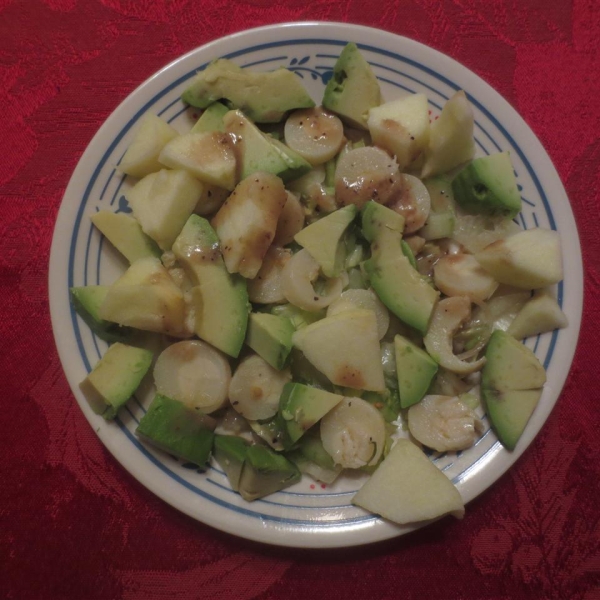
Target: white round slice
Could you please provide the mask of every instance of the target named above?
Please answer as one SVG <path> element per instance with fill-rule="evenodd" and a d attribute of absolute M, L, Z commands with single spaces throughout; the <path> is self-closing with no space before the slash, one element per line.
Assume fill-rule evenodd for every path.
<path fill-rule="evenodd" d="M 286 144 L 313 165 L 323 164 L 337 154 L 344 141 L 344 133 L 342 121 L 336 116 L 326 111 L 321 106 L 294 111 L 287 119 L 284 128 L 284 135 Z"/>
<path fill-rule="evenodd" d="M 238 366 L 231 380 L 229 387 L 229 398 L 232 406 L 237 412 L 250 421 L 269 419 L 276 414 L 279 406 L 279 401 L 284 385 L 292 379 L 289 371 L 279 371 L 270 366 L 264 359 L 257 355 L 253 354 L 243 359 Z"/>
<path fill-rule="evenodd" d="M 377 464 L 382 454 L 385 442 L 385 422 L 380 412 L 372 405 L 358 397 L 346 397 L 321 420 L 320 430 L 323 447 L 331 456 L 335 463 L 345 468 L 359 468 L 364 466 Z"/>
<path fill-rule="evenodd" d="M 159 355 L 154 368 L 154 376 L 157 392 L 173 399 L 178 400 L 190 407 L 201 411 L 207 414 L 214 412 L 223 406 L 227 400 L 229 383 L 231 379 L 231 371 L 229 363 L 223 354 L 205 342 L 198 340 L 188 340 L 172 344 Z"/>

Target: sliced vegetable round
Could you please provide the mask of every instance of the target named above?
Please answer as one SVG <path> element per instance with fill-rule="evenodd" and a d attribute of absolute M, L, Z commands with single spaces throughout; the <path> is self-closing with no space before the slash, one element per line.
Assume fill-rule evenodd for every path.
<path fill-rule="evenodd" d="M 414 233 L 424 226 L 429 216 L 431 205 L 430 195 L 426 187 L 418 178 L 403 173 L 398 180 L 396 188 L 397 192 L 391 200 L 388 207 L 405 217 L 404 234 L 406 235 Z"/>
<path fill-rule="evenodd" d="M 385 442 L 385 422 L 380 412 L 372 405 L 358 397 L 345 397 L 339 404 L 322 419 L 320 427 L 322 443 L 325 449 L 331 456 L 335 463 L 345 468 L 359 468 L 364 466 L 377 464 L 382 454 Z"/>
<path fill-rule="evenodd" d="M 277 413 L 280 396 L 284 386 L 291 378 L 289 371 L 278 371 L 272 367 L 260 356 L 252 354 L 241 361 L 230 381 L 229 388 L 229 397 L 232 407 L 240 414 L 248 420 L 262 420 L 271 418 Z"/>
<path fill-rule="evenodd" d="M 324 286 L 324 293 L 321 295 L 316 292 L 312 283 L 317 280 L 319 273 L 319 265 L 306 249 L 302 249 L 291 258 L 284 266 L 281 273 L 281 281 L 283 293 L 290 303 L 302 309 L 315 312 L 326 307 L 339 297 L 344 287 L 343 277 L 328 279 Z"/>
<path fill-rule="evenodd" d="M 422 444 L 439 452 L 463 450 L 472 446 L 481 434 L 483 426 L 473 410 L 456 397 L 437 395 L 429 395 L 408 409 L 408 425 L 411 435 Z"/>
<path fill-rule="evenodd" d="M 223 354 L 205 342 L 198 340 L 188 340 L 175 343 L 166 348 L 159 356 L 154 367 L 154 378 L 158 393 L 180 401 L 193 408 L 208 414 L 217 410 L 225 404 L 231 377 L 231 372 L 229 363 Z"/>
<path fill-rule="evenodd" d="M 326 111 L 321 107 L 315 107 L 306 109 L 294 111 L 287 119 L 284 128 L 285 141 L 287 145 L 313 165 L 322 164 L 336 155 L 344 142 L 344 133 L 342 121 L 336 116 Z"/>
<path fill-rule="evenodd" d="M 341 156 L 338 160 L 335 173 L 335 190 L 338 203 L 344 205 L 355 204 L 360 208 L 371 199 L 385 204 L 390 201 L 396 193 L 398 170 L 398 166 L 395 159 L 379 148 L 370 146 L 351 150 Z"/>

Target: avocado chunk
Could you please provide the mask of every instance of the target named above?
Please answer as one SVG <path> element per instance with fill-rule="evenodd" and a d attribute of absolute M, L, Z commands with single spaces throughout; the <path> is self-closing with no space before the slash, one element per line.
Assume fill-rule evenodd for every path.
<path fill-rule="evenodd" d="M 217 235 L 207 220 L 197 215 L 191 215 L 172 247 L 177 259 L 182 263 L 194 285 L 191 291 L 192 302 L 195 309 L 194 330 L 196 335 L 230 356 L 237 357 L 244 342 L 250 308 L 245 280 L 238 275 L 230 275 L 225 266 L 220 249 Z"/>
<path fill-rule="evenodd" d="M 117 342 L 109 347 L 103 356 L 86 378 L 79 386 L 95 414 L 101 414 L 107 421 L 115 418 L 120 407 L 124 405 L 137 389 L 150 367 L 154 355 L 150 351 Z"/>
<path fill-rule="evenodd" d="M 343 235 L 356 216 L 357 210 L 356 206 L 351 204 L 333 212 L 306 227 L 294 236 L 294 240 L 309 252 L 320 266 L 323 273 L 326 277 L 337 277 L 345 265 L 346 255 L 346 246 L 343 242 Z"/>
<path fill-rule="evenodd" d="M 508 152 L 502 152 L 475 159 L 459 172 L 452 182 L 452 187 L 455 199 L 458 205 L 468 212 L 472 213 L 506 217 L 512 219 L 521 211 L 521 199 L 510 157 Z"/>
<path fill-rule="evenodd" d="M 225 132 L 225 126 L 223 120 L 224 117 L 230 109 L 220 102 L 214 102 L 207 107 L 194 125 L 191 130 L 192 133 L 198 133 L 218 131 L 219 132 Z"/>
<path fill-rule="evenodd" d="M 143 440 L 177 457 L 190 462 L 201 467 L 205 467 L 210 457 L 213 444 L 216 421 L 211 417 L 180 402 L 163 395 L 157 394 L 136 429 L 136 434 Z"/>
<path fill-rule="evenodd" d="M 317 423 L 320 419 L 337 405 L 342 400 L 343 396 L 298 383 L 286 383 L 280 398 L 279 413 L 285 423 L 290 440 L 294 443 L 301 438 L 307 430 Z"/>
<path fill-rule="evenodd" d="M 382 302 L 399 318 L 422 333 L 426 332 L 433 309 L 438 299 L 439 294 L 413 266 L 403 252 L 399 215 L 390 209 L 370 201 L 362 211 L 363 234 L 371 243 L 372 257 L 363 263 L 363 267 L 369 278 L 372 287 Z"/>
<path fill-rule="evenodd" d="M 349 43 L 343 49 L 334 66 L 333 75 L 327 84 L 322 101 L 323 107 L 337 114 L 340 118 L 351 126 L 366 130 L 369 109 L 381 105 L 381 93 L 378 81 L 369 64 L 361 54 L 355 43 Z"/>
<path fill-rule="evenodd" d="M 453 206 L 454 198 L 452 188 L 452 183 L 449 177 L 443 175 L 429 178 L 423 181 L 429 193 L 431 201 L 431 208 L 430 213 L 426 222 L 419 232 L 419 235 L 427 240 L 434 240 L 452 236 L 456 220 Z"/>
<path fill-rule="evenodd" d="M 396 335 L 394 341 L 399 393 L 401 408 L 407 408 L 420 401 L 426 393 L 438 369 L 438 364 L 423 350 L 401 335 Z"/>
<path fill-rule="evenodd" d="M 296 466 L 283 456 L 264 446 L 254 445 L 248 448 L 239 483 L 239 492 L 246 501 L 252 501 L 283 489 L 292 485 L 300 480 L 301 476 L 300 472 Z"/>
<path fill-rule="evenodd" d="M 486 363 L 482 371 L 481 390 L 490 421 L 503 445 L 510 450 L 514 449 L 524 430 L 542 394 L 542 388 L 546 380 L 546 372 L 532 351 L 503 330 L 495 330 L 491 337 L 485 353 Z"/>
<path fill-rule="evenodd" d="M 249 318 L 246 344 L 251 348 L 270 365 L 277 370 L 283 369 L 286 363 L 292 347 L 292 336 L 295 330 L 290 320 L 286 317 L 265 313 L 251 313 Z"/>
<path fill-rule="evenodd" d="M 255 434 L 263 440 L 273 449 L 278 452 L 289 450 L 295 445 L 288 436 L 286 424 L 278 412 L 274 417 L 266 421 L 248 421 L 249 426 Z"/>
<path fill-rule="evenodd" d="M 205 108 L 215 101 L 223 100 L 230 108 L 241 109 L 253 122 L 264 123 L 280 122 L 287 112 L 299 108 L 309 108 L 315 106 L 314 102 L 307 93 L 299 79 L 294 73 L 284 68 L 269 72 L 254 72 L 241 68 L 227 59 L 218 59 L 210 64 L 202 71 L 198 73 L 182 95 L 182 100 L 193 107 Z"/>
<path fill-rule="evenodd" d="M 99 314 L 100 307 L 106 296 L 110 286 L 95 285 L 70 288 L 70 297 L 73 308 L 96 335 L 107 342 L 126 341 L 130 336 L 132 332 L 131 328 L 121 326 L 113 322 L 107 321 L 101 318 Z"/>
<path fill-rule="evenodd" d="M 91 219 L 93 223 L 98 229 L 121 254 L 131 263 L 135 262 L 136 260 L 150 256 L 160 257 L 161 251 L 156 242 L 143 232 L 142 228 L 138 221 L 132 217 L 122 213 L 116 213 L 106 210 L 102 210 L 92 215 Z"/>
<path fill-rule="evenodd" d="M 239 437 L 227 435 L 215 435 L 213 451 L 213 456 L 225 473 L 233 490 L 238 492 L 239 486 L 239 481 L 249 445 L 245 440 Z"/>
<path fill-rule="evenodd" d="M 299 155 L 276 140 L 266 135 L 241 111 L 237 110 L 228 112 L 223 118 L 225 131 L 234 136 L 235 142 L 234 146 L 238 159 L 238 168 L 240 172 L 240 179 L 242 180 L 256 172 L 263 171 L 276 175 L 286 182 L 297 178 L 311 170 L 311 165 Z"/>

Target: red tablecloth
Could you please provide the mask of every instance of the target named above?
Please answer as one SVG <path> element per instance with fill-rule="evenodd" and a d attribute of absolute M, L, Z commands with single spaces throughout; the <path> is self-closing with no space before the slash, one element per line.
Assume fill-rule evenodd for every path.
<path fill-rule="evenodd" d="M 210 598 L 226 599 L 391 598 L 482 599 L 553 598 L 567 600 L 600 598 L 599 445 L 598 311 L 600 239 L 599 181 L 600 145 L 600 6 L 597 0 L 487 0 L 417 0 L 370 2 L 354 0 L 228 0 L 0 0 L 0 387 L 0 597 L 14 599 L 125 599 Z M 228 33 L 268 23 L 312 19 L 345 21 L 376 26 L 422 41 L 458 59 L 490 83 L 517 108 L 547 148 L 568 191 L 579 226 L 586 271 L 584 319 L 578 352 L 563 394 L 541 434 L 509 473 L 469 506 L 463 522 L 448 519 L 401 539 L 353 551 L 299 552 L 265 547 L 222 534 L 179 513 L 139 485 L 105 450 L 77 407 L 62 372 L 51 332 L 47 294 L 47 264 L 54 221 L 69 176 L 95 131 L 121 100 L 152 73 L 186 51 Z"/>

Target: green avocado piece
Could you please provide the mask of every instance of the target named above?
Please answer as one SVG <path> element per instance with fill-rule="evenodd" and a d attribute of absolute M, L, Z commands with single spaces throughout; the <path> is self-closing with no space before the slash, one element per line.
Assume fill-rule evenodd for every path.
<path fill-rule="evenodd" d="M 248 423 L 254 433 L 267 443 L 273 450 L 280 452 L 292 449 L 295 445 L 288 436 L 287 429 L 285 422 L 278 413 L 271 419 L 267 421 L 248 421 Z"/>
<path fill-rule="evenodd" d="M 194 125 L 191 130 L 192 133 L 207 132 L 219 131 L 220 132 L 225 132 L 225 128 L 223 118 L 230 109 L 220 102 L 214 102 L 207 107 Z"/>
<path fill-rule="evenodd" d="M 370 201 L 366 203 L 361 211 L 361 218 L 362 234 L 368 242 L 373 242 L 381 235 L 383 231 L 392 231 L 398 234 L 399 241 L 404 230 L 404 217 L 398 213 L 374 201 Z"/>
<path fill-rule="evenodd" d="M 413 251 L 409 246 L 403 238 L 400 243 L 401 248 L 404 255 L 408 260 L 411 266 L 415 269 L 417 269 L 417 263 Z"/>
<path fill-rule="evenodd" d="M 214 439 L 213 456 L 225 473 L 233 490 L 238 492 L 239 486 L 239 481 L 249 445 L 245 440 L 239 437 L 227 435 L 215 435 Z"/>
<path fill-rule="evenodd" d="M 363 234 L 371 243 L 372 257 L 363 263 L 363 267 L 370 281 L 371 286 L 383 303 L 401 320 L 423 333 L 427 330 L 432 311 L 438 299 L 439 294 L 413 266 L 403 252 L 401 243 L 402 239 L 401 234 L 403 219 L 392 210 L 371 201 L 365 205 L 362 212 Z"/>
<path fill-rule="evenodd" d="M 502 152 L 475 159 L 459 172 L 452 182 L 452 190 L 457 204 L 467 211 L 472 213 L 506 217 L 512 219 L 521 211 L 521 199 L 510 157 L 508 152 Z"/>
<path fill-rule="evenodd" d="M 489 341 L 485 354 L 486 362 L 482 371 L 481 387 L 482 395 L 490 421 L 502 443 L 510 450 L 514 449 L 524 430 L 542 393 L 542 388 L 546 380 L 546 372 L 532 351 L 503 330 L 495 330 Z"/>
<path fill-rule="evenodd" d="M 296 178 L 310 171 L 312 167 L 307 161 L 280 142 L 260 131 L 252 121 L 239 110 L 228 112 L 223 119 L 226 132 L 232 134 L 236 140 L 234 146 L 238 159 L 238 167 L 240 171 L 240 179 L 242 180 L 258 171 L 262 171 L 274 174 L 286 182 Z"/>
<path fill-rule="evenodd" d="M 356 216 L 357 210 L 356 206 L 351 204 L 333 212 L 306 227 L 294 236 L 294 240 L 309 252 L 320 266 L 323 273 L 326 277 L 337 277 L 345 266 L 346 254 L 346 246 L 343 242 L 343 235 Z"/>
<path fill-rule="evenodd" d="M 70 288 L 70 297 L 73 308 L 96 335 L 107 342 L 125 341 L 131 336 L 132 332 L 131 328 L 121 326 L 116 323 L 102 319 L 99 314 L 100 306 L 105 298 L 110 286 L 96 285 Z"/>
<path fill-rule="evenodd" d="M 294 109 L 315 107 L 314 102 L 307 93 L 298 77 L 292 71 L 282 68 L 269 72 L 254 72 L 241 68 L 227 59 L 219 59 L 209 64 L 203 71 L 197 74 L 182 95 L 183 101 L 197 108 L 205 108 L 215 101 L 223 100 L 230 108 L 242 110 L 252 121 L 260 123 L 273 123 L 281 121 L 285 114 Z"/>
<path fill-rule="evenodd" d="M 426 393 L 438 369 L 438 364 L 423 350 L 401 335 L 396 335 L 394 341 L 397 372 L 401 408 L 407 408 L 420 401 Z"/>
<path fill-rule="evenodd" d="M 488 343 L 485 355 L 486 363 L 483 368 L 481 384 L 483 388 L 492 389 L 499 391 L 522 390 L 541 388 L 546 381 L 546 372 L 535 355 L 531 350 L 506 332 L 497 329 L 492 334 Z"/>
<path fill-rule="evenodd" d="M 290 440 L 294 443 L 301 438 L 307 430 L 313 426 L 342 400 L 343 396 L 312 387 L 303 384 L 290 382 L 285 384 L 280 399 L 279 414 L 285 423 Z"/>
<path fill-rule="evenodd" d="M 315 429 L 303 436 L 299 442 L 298 449 L 307 459 L 325 469 L 333 470 L 336 468 L 336 464 L 330 454 L 324 448 L 318 428 Z"/>
<path fill-rule="evenodd" d="M 144 233 L 140 224 L 136 219 L 123 213 L 114 213 L 108 210 L 101 210 L 91 216 L 91 220 L 96 227 L 123 256 L 131 263 L 149 256 L 160 257 L 161 251 L 156 242 Z"/>
<path fill-rule="evenodd" d="M 264 446 L 254 445 L 248 448 L 239 483 L 239 492 L 245 500 L 252 501 L 283 489 L 292 485 L 300 480 L 301 476 L 300 472 L 296 466 L 282 455 Z"/>
<path fill-rule="evenodd" d="M 242 276 L 229 274 L 225 266 L 219 246 L 219 240 L 213 228 L 207 220 L 197 215 L 191 215 L 172 247 L 175 256 L 182 263 L 194 285 L 191 291 L 192 302 L 195 309 L 195 323 L 194 330 L 196 335 L 232 357 L 237 357 L 244 343 L 250 309 L 246 284 Z"/>
<path fill-rule="evenodd" d="M 401 408 L 399 395 L 397 389 L 387 389 L 383 392 L 367 392 L 362 394 L 361 398 L 373 405 L 380 411 L 386 423 L 391 423 L 397 420 Z"/>
<path fill-rule="evenodd" d="M 136 434 L 143 440 L 177 457 L 204 468 L 210 458 L 214 437 L 214 430 L 216 422 L 213 418 L 178 401 L 162 395 L 157 394 L 136 429 Z"/>
<path fill-rule="evenodd" d="M 314 312 L 306 311 L 288 303 L 284 304 L 272 306 L 271 314 L 288 318 L 291 322 L 295 330 L 300 329 L 323 318 L 325 315 L 325 310 Z"/>
<path fill-rule="evenodd" d="M 266 313 L 251 313 L 249 318 L 246 344 L 251 348 L 270 365 L 277 370 L 283 369 L 286 363 L 292 347 L 292 335 L 295 330 L 289 318 Z"/>
<path fill-rule="evenodd" d="M 343 49 L 333 68 L 333 75 L 327 84 L 322 101 L 323 107 L 333 112 L 350 125 L 362 129 L 368 129 L 367 124 L 368 113 L 370 109 L 381 104 L 381 93 L 379 84 L 369 64 L 363 57 L 355 43 L 349 43 Z"/>
<path fill-rule="evenodd" d="M 108 348 L 106 352 L 81 384 L 80 388 L 96 414 L 101 414 L 107 421 L 115 418 L 120 407 L 124 405 L 136 390 L 151 366 L 153 355 L 151 351 L 117 342 Z"/>
<path fill-rule="evenodd" d="M 488 416 L 502 444 L 509 450 L 513 450 L 521 436 L 542 394 L 542 389 L 515 390 L 499 391 L 482 388 L 482 394 L 487 410 Z"/>

